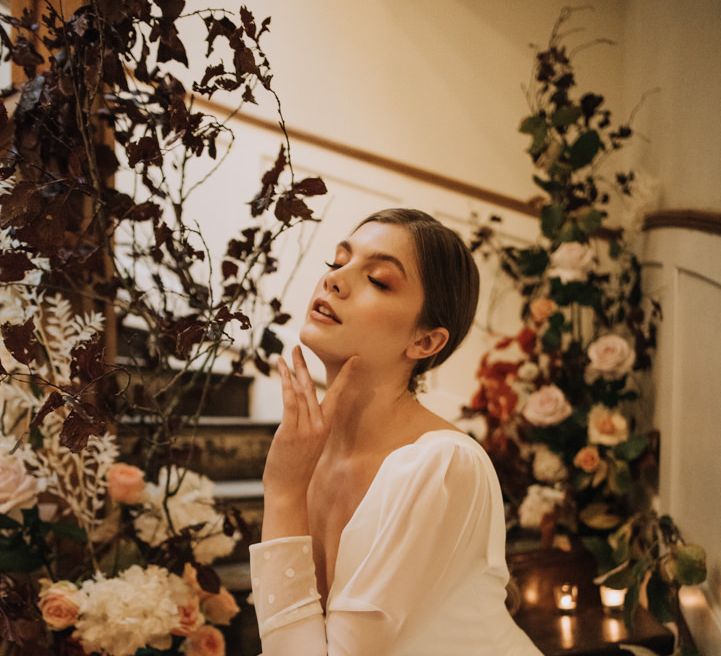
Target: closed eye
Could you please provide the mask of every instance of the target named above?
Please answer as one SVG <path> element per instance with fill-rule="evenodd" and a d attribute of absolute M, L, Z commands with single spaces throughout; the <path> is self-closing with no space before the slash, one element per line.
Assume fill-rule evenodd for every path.
<path fill-rule="evenodd" d="M 369 281 L 376 286 L 381 289 L 388 289 L 388 286 L 384 284 L 370 276 L 368 276 Z M 326 265 L 332 269 L 336 269 L 341 268 L 341 264 L 325 262 Z"/>

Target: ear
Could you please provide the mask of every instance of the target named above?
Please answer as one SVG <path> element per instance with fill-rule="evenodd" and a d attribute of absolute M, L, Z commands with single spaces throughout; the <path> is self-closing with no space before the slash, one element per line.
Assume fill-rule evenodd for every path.
<path fill-rule="evenodd" d="M 425 329 L 419 329 L 415 341 L 407 347 L 405 353 L 409 358 L 419 360 L 427 358 L 437 353 L 443 349 L 449 338 L 449 332 L 446 328 L 438 327 L 429 330 Z"/>

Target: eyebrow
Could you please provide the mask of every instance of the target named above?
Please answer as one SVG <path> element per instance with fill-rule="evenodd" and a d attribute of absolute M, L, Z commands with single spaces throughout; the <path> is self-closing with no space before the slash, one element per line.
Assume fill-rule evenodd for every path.
<path fill-rule="evenodd" d="M 368 255 L 368 259 L 386 261 L 395 265 L 399 269 L 403 276 L 407 279 L 407 275 L 404 267 L 401 261 L 393 255 L 381 252 L 374 252 Z M 342 240 L 336 245 L 343 248 L 352 254 L 353 250 L 351 244 L 346 240 Z"/>

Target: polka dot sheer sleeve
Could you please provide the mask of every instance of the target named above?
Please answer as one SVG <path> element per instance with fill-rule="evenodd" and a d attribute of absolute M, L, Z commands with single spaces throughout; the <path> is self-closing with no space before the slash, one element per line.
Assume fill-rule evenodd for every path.
<path fill-rule="evenodd" d="M 312 537 L 308 535 L 277 538 L 250 545 L 250 567 L 253 598 L 259 629 L 259 634 L 264 647 L 264 655 L 270 653 L 266 646 L 266 638 L 270 632 L 314 615 L 317 616 L 318 639 L 325 643 L 324 617 L 315 575 L 315 565 L 312 553 Z M 308 632 L 307 622 L 302 631 Z"/>

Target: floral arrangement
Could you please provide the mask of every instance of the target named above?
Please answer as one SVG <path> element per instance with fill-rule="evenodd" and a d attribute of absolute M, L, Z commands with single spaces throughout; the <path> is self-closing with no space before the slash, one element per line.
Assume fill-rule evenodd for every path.
<path fill-rule="evenodd" d="M 630 626 L 641 597 L 660 621 L 677 620 L 685 649 L 689 642 L 678 608 L 678 587 L 705 579 L 705 556 L 702 547 L 684 542 L 670 516 L 659 516 L 655 509 L 659 432 L 648 424 L 648 411 L 643 407 L 645 374 L 650 369 L 661 307 L 642 293 L 639 262 L 620 229 L 610 230 L 602 225 L 610 198 L 603 182 L 628 197 L 633 193 L 634 171 L 617 172 L 612 183 L 599 174 L 599 165 L 634 134 L 630 122 L 614 125 L 601 95 L 590 93 L 574 96 L 574 71 L 560 29 L 574 11 L 566 7 L 554 27 L 547 48 L 537 53 L 528 96 L 531 114 L 520 123 L 520 131 L 532 138 L 528 151 L 539 172 L 533 179 L 546 195 L 540 210 L 542 238 L 528 249 L 499 245 L 490 225 L 479 228 L 470 247 L 486 256 L 496 253 L 503 271 L 513 279 L 522 299 L 522 327 L 516 335 L 500 339 L 482 359 L 477 372 L 478 386 L 464 414 L 483 413 L 489 429 L 483 443 L 496 465 L 510 511 L 509 528 L 541 531 L 542 542 L 549 546 L 561 536 L 580 535 L 599 565 L 598 583 L 626 590 L 625 620 Z M 605 241 L 608 251 L 609 270 L 603 271 L 598 250 Z"/>
<path fill-rule="evenodd" d="M 0 14 L 0 56 L 12 63 L 17 84 L 0 98 L 0 543 L 0 647 L 40 656 L 55 654 L 187 654 L 217 656 L 226 652 L 218 625 L 228 624 L 239 608 L 211 565 L 231 552 L 247 528 L 239 512 L 214 501 L 212 482 L 189 467 L 189 454 L 176 444 L 183 429 L 196 435 L 208 397 L 251 362 L 260 373 L 270 374 L 269 358 L 284 348 L 271 326 L 289 321 L 279 298 L 263 298 L 264 278 L 278 268 L 272 245 L 281 234 L 304 221 L 318 221 L 306 201 L 327 191 L 321 178 L 296 179 L 280 105 L 260 39 L 270 28 L 270 16 L 258 24 L 249 9 L 191 8 L 181 1 L 127 0 L 76 3 L 72 12 L 58 0 L 47 0 L 35 13 Z M 244 103 L 255 103 L 258 91 L 270 93 L 276 101 L 284 140 L 254 199 L 234 204 L 238 226 L 218 264 L 194 218 L 187 216 L 187 201 L 226 159 L 235 137 L 227 124 Z M 173 73 L 189 63 L 179 21 L 199 21 L 206 30 L 204 72 L 189 91 Z M 118 427 L 130 416 L 144 429 L 128 463 L 122 461 Z M 223 117 L 197 111 L 196 97 L 208 99 L 220 90 L 237 104 Z M 230 355 L 230 371 L 218 376 L 216 363 L 221 355 Z M 142 345 L 130 340 L 129 326 L 146 336 Z M 114 186 L 119 171 L 131 182 L 122 190 Z M 116 357 L 125 340 L 127 357 Z"/>

